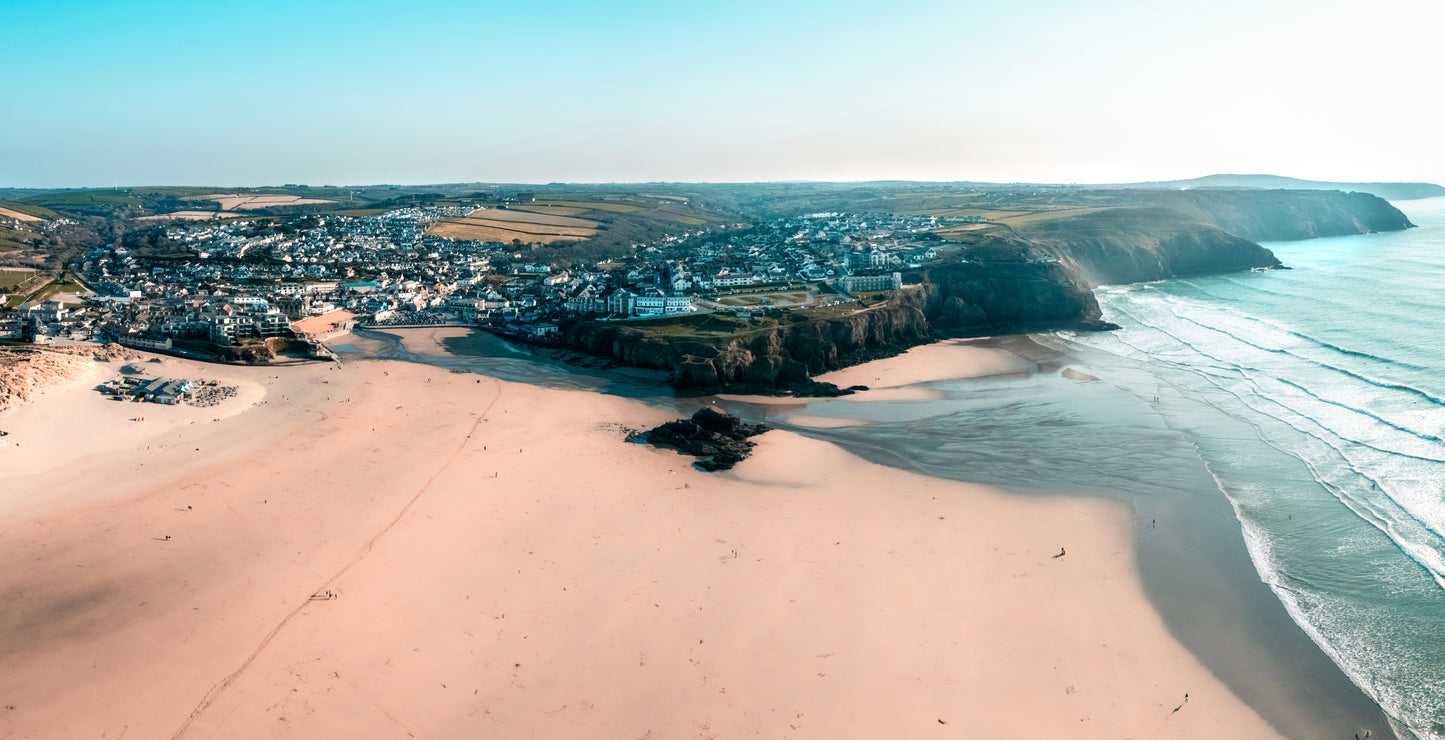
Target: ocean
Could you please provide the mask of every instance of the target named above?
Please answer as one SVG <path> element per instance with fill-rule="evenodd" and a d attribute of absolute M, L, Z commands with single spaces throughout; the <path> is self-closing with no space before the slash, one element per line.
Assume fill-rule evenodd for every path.
<path fill-rule="evenodd" d="M 1389 715 L 1419 737 L 1445 738 L 1445 368 L 1445 198 L 1398 203 L 1420 228 L 1400 232 L 1266 244 L 1291 269 L 1169 281 L 1099 290 L 1105 317 L 1123 327 L 1118 332 L 1057 336 L 1058 348 L 1078 354 L 1097 376 L 1129 386 L 1130 373 L 1144 368 L 1155 382 L 1148 401 L 1193 442 L 1234 508 L 1260 578 L 1273 589 L 1298 624 Z M 1215 426 L 1221 416 L 1248 425 L 1251 434 L 1237 434 L 1237 424 Z"/>

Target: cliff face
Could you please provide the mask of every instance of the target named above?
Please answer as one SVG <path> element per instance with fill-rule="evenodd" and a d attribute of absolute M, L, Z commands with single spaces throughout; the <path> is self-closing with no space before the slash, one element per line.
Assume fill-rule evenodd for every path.
<path fill-rule="evenodd" d="M 1134 204 L 1156 206 L 1176 211 L 1240 237 L 1257 241 L 1280 241 L 1398 230 L 1414 227 L 1407 217 L 1390 203 L 1370 193 L 1308 190 L 1252 190 L 1202 189 L 1198 190 L 1150 190 L 1126 191 L 1128 201 Z"/>
<path fill-rule="evenodd" d="M 1034 244 L 1036 253 L 1044 253 L 1063 262 L 1091 285 L 1120 284 L 1194 275 L 1218 273 L 1280 266 L 1273 253 L 1257 244 L 1171 210 L 1147 208 L 1116 208 L 1036 223 L 1018 230 L 1018 234 Z"/>
<path fill-rule="evenodd" d="M 795 314 L 797 321 L 769 321 L 759 329 L 749 325 L 730 332 L 689 331 L 675 337 L 644 328 L 613 323 L 582 322 L 570 328 L 563 339 L 567 346 L 637 366 L 671 371 L 675 387 L 709 389 L 738 385 L 777 387 L 806 382 L 809 376 L 848 364 L 849 355 L 917 345 L 929 339 L 932 328 L 914 300 L 896 300 L 851 314 L 809 319 L 805 314 Z"/>
<path fill-rule="evenodd" d="M 682 320 L 668 328 L 676 335 L 645 326 L 585 321 L 571 327 L 563 339 L 567 346 L 636 366 L 671 371 L 675 388 L 712 390 L 732 386 L 774 388 L 806 383 L 811 376 L 877 356 L 891 354 L 931 340 L 937 331 L 966 335 L 1066 328 L 1105 328 L 1092 293 L 1057 262 L 953 263 L 929 269 L 924 284 L 901 291 L 887 302 L 851 313 L 830 315 L 793 313 L 755 329 L 753 323 L 712 332 L 704 320 Z"/>
<path fill-rule="evenodd" d="M 971 334 L 1010 333 L 1040 329 L 1085 328 L 1105 328 L 1099 307 L 1091 291 L 1062 262 L 1054 261 L 964 262 L 934 266 L 927 271 L 925 281 L 911 300 L 922 300 L 922 309 L 933 325 L 946 332 Z"/>

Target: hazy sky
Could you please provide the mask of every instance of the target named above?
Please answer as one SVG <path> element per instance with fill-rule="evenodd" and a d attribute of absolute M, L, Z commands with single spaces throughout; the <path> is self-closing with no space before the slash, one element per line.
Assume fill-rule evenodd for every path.
<path fill-rule="evenodd" d="M 1095 182 L 1183 178 L 1215 172 L 1260 172 L 1333 180 L 1445 180 L 1443 0 L 1055 0 L 826 2 L 366 2 L 121 2 L 1 0 L 0 186 L 212 185 L 698 180 L 887 179 Z"/>

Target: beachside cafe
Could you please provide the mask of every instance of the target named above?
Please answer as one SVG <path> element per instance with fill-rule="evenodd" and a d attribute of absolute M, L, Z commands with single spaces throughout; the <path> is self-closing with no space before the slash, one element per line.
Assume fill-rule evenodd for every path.
<path fill-rule="evenodd" d="M 193 381 L 161 378 L 148 379 L 144 378 L 127 378 L 122 381 L 123 387 L 112 391 L 119 395 L 127 396 L 136 401 L 143 401 L 171 405 L 190 400 L 194 387 Z"/>

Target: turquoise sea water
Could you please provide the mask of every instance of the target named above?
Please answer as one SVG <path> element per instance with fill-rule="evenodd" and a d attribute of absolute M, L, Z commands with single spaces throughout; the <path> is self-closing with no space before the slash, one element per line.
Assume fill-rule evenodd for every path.
<path fill-rule="evenodd" d="M 1041 338 L 1043 342 L 1076 354 L 1094 374 L 1135 392 L 1192 441 L 1234 508 L 1255 566 L 1301 627 L 1403 729 L 1424 738 L 1445 738 L 1445 335 L 1445 198 L 1397 203 L 1421 227 L 1403 232 L 1267 244 L 1290 269 L 1100 289 L 1098 296 L 1107 318 L 1123 327 L 1116 332 Z"/>

